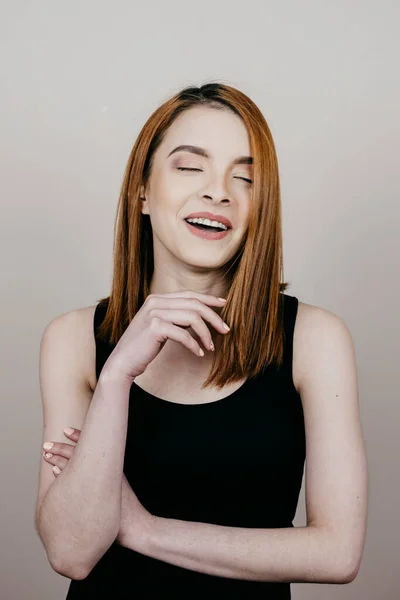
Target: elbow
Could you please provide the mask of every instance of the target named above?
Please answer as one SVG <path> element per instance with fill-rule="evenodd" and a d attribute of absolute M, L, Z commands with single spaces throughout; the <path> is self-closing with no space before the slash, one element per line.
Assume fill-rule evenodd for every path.
<path fill-rule="evenodd" d="M 360 566 L 359 562 L 355 563 L 355 561 L 349 561 L 345 569 L 343 569 L 342 575 L 342 579 L 341 583 L 346 584 L 353 582 L 356 578 L 358 574 Z"/>
<path fill-rule="evenodd" d="M 88 575 L 90 571 L 85 568 L 81 565 L 68 565 L 64 562 L 59 561 L 49 558 L 49 562 L 53 570 L 60 575 L 73 580 L 81 580 L 85 579 Z"/>
<path fill-rule="evenodd" d="M 358 551 L 354 539 L 346 539 L 346 534 L 342 532 L 338 534 L 327 533 L 324 527 L 322 536 L 325 536 L 325 545 L 323 572 L 321 578 L 321 583 L 344 584 L 352 583 L 356 578 L 360 568 L 362 556 L 362 552 Z"/>
<path fill-rule="evenodd" d="M 102 538 L 102 545 L 97 547 L 91 541 L 90 546 L 82 539 L 73 541 L 72 539 L 67 540 L 65 535 L 58 533 L 57 536 L 52 535 L 47 531 L 44 535 L 43 526 L 40 516 L 36 521 L 36 528 L 44 546 L 49 564 L 56 573 L 72 580 L 82 580 L 86 578 L 103 555 L 113 543 L 118 534 L 119 525 L 108 535 L 106 540 Z"/>
<path fill-rule="evenodd" d="M 348 560 L 345 564 L 342 563 L 341 567 L 336 569 L 334 574 L 333 574 L 331 583 L 340 584 L 348 584 L 353 582 L 357 576 L 359 571 L 360 565 L 359 561 L 352 560 Z"/>
<path fill-rule="evenodd" d="M 49 542 L 45 535 L 43 534 L 39 515 L 37 515 L 35 521 L 35 527 L 44 547 L 47 557 L 47 559 L 52 569 L 58 574 L 70 579 L 75 579 L 80 580 L 88 576 L 89 571 L 80 565 L 75 565 L 71 566 L 59 552 L 58 549 L 54 548 L 54 544 Z"/>
<path fill-rule="evenodd" d="M 95 550 L 92 544 L 90 551 L 82 551 L 82 547 L 78 553 L 76 548 L 66 553 L 64 548 L 64 552 L 53 552 L 53 554 L 48 556 L 49 563 L 54 571 L 63 576 L 73 580 L 81 580 L 86 579 L 92 570 L 105 553 L 110 547 L 114 541 L 117 533 L 111 538 L 109 538 L 105 544 Z"/>
<path fill-rule="evenodd" d="M 88 569 L 82 564 L 71 563 L 71 561 L 65 558 L 65 553 L 61 554 L 59 551 L 54 549 L 52 545 L 50 549 L 50 543 L 46 544 L 38 529 L 39 536 L 41 537 L 44 548 L 46 552 L 48 562 L 53 570 L 58 574 L 70 579 L 74 579 L 78 580 L 85 579 L 91 570 Z"/>

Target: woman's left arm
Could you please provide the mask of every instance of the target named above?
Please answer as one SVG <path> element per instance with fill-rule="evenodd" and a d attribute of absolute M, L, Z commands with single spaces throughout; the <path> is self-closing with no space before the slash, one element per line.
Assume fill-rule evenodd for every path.
<path fill-rule="evenodd" d="M 299 389 L 304 411 L 307 450 L 305 483 L 307 526 L 291 528 L 257 529 L 230 527 L 198 522 L 191 522 L 153 516 L 152 523 L 140 552 L 157 559 L 188 569 L 222 577 L 277 582 L 348 583 L 354 580 L 359 570 L 365 541 L 367 514 L 367 463 L 359 412 L 356 359 L 351 334 L 341 318 L 321 308 L 303 304 L 294 350 L 302 361 Z M 137 531 L 132 537 L 128 526 L 125 530 L 123 544 L 137 551 Z M 133 507 L 138 500 L 131 489 Z M 126 508 L 129 512 L 129 494 L 126 494 Z"/>

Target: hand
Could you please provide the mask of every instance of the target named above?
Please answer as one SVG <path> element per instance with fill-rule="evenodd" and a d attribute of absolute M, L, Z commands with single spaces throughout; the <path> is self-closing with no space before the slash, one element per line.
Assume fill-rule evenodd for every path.
<path fill-rule="evenodd" d="M 108 358 L 103 368 L 106 373 L 116 373 L 119 377 L 126 378 L 131 384 L 136 377 L 144 372 L 148 365 L 159 353 L 167 340 L 170 339 L 180 343 L 197 356 L 204 356 L 204 352 L 196 339 L 185 328 L 191 327 L 207 350 L 214 350 L 211 334 L 204 321 L 208 321 L 218 332 L 226 334 L 229 328 L 224 327 L 224 321 L 209 305 L 221 308 L 226 301 L 213 296 L 185 290 L 181 292 L 148 295 L 141 308 L 136 314 L 122 335 L 113 351 Z"/>
<path fill-rule="evenodd" d="M 122 480 L 121 517 L 119 531 L 115 541 L 121 545 L 127 546 L 129 541 L 129 548 L 140 552 L 144 552 L 156 520 L 156 517 L 147 511 L 140 502 L 123 473 Z M 50 451 L 44 450 L 43 457 L 48 463 L 54 465 L 53 470 L 53 474 L 57 477 L 66 466 L 74 451 L 75 445 L 58 442 L 53 442 L 53 446 Z M 67 434 L 64 430 L 64 435 L 75 442 L 79 441 L 81 430 L 74 428 L 72 434 Z"/>

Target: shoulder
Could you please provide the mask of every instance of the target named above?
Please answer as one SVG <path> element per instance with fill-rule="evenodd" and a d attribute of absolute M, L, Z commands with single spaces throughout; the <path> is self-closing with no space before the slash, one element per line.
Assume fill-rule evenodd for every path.
<path fill-rule="evenodd" d="M 293 379 L 296 390 L 299 391 L 306 378 L 312 374 L 313 368 L 328 351 L 334 354 L 353 349 L 352 338 L 348 327 L 342 318 L 336 314 L 324 308 L 299 301 L 294 331 L 293 344 Z"/>
<path fill-rule="evenodd" d="M 71 341 L 71 347 L 74 353 L 74 357 L 81 366 L 86 382 L 90 389 L 94 390 L 96 383 L 95 361 L 96 357 L 96 349 L 93 326 L 95 309 L 97 305 L 94 305 L 75 309 L 68 312 L 58 315 L 51 320 L 46 327 L 42 337 L 50 335 L 50 331 L 56 330 L 64 338 Z"/>

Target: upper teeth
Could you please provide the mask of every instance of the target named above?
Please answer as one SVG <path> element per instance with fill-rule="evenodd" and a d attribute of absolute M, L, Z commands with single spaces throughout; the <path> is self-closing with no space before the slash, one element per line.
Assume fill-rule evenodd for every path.
<path fill-rule="evenodd" d="M 219 227 L 225 230 L 229 228 L 228 227 L 222 223 L 214 220 L 212 220 L 205 218 L 189 218 L 185 220 L 189 221 L 187 222 L 198 223 L 215 227 Z"/>

